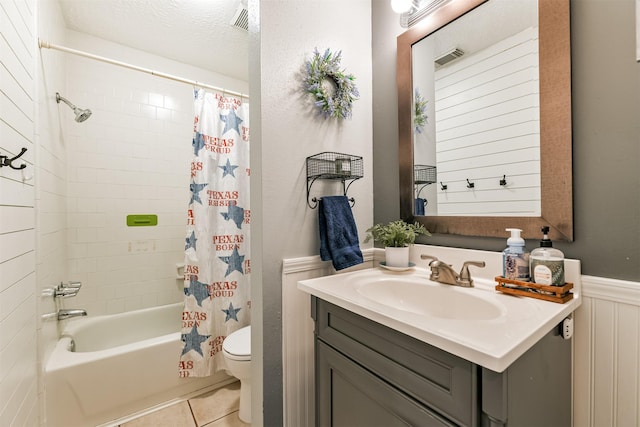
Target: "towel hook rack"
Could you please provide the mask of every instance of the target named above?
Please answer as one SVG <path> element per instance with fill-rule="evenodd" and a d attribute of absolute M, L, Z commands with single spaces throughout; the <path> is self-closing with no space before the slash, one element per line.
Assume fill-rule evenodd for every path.
<path fill-rule="evenodd" d="M 310 197 L 311 189 L 316 180 L 320 179 L 341 181 L 344 196 L 347 196 L 348 190 L 354 181 L 363 177 L 363 164 L 362 157 L 348 154 L 333 152 L 323 152 L 306 158 L 307 178 L 307 204 L 311 209 L 315 209 L 318 205 L 320 199 L 316 197 Z M 355 200 L 352 196 L 349 200 L 352 207 L 355 205 Z"/>
<path fill-rule="evenodd" d="M 28 149 L 23 147 L 20 153 L 14 157 L 10 158 L 9 156 L 4 155 L 0 155 L 0 167 L 8 166 L 15 170 L 20 170 L 25 168 L 27 164 L 23 162 L 20 166 L 15 166 L 14 167 L 13 162 L 21 157 L 27 150 Z"/>

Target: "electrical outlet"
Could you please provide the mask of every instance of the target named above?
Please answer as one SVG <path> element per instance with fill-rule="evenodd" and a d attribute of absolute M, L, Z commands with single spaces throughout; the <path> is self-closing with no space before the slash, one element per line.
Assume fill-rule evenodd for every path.
<path fill-rule="evenodd" d="M 566 317 L 560 325 L 560 332 L 561 336 L 565 339 L 571 339 L 573 335 L 573 319 L 570 317 Z"/>

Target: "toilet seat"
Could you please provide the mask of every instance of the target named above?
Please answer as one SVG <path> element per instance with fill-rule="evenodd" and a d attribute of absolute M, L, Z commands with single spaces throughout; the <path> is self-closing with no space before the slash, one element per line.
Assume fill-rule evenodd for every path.
<path fill-rule="evenodd" d="M 251 326 L 246 326 L 228 335 L 223 342 L 223 351 L 229 359 L 241 361 L 251 361 Z"/>

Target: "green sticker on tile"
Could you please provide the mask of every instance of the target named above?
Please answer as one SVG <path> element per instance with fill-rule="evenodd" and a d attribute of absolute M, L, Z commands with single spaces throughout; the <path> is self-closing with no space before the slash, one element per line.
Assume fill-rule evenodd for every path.
<path fill-rule="evenodd" d="M 153 214 L 138 214 L 134 215 L 127 215 L 127 226 L 156 226 L 158 222 L 157 221 L 157 215 Z"/>

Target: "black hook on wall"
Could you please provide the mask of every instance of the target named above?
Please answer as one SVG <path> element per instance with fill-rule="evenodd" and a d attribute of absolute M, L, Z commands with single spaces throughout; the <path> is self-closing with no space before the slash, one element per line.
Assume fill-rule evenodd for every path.
<path fill-rule="evenodd" d="M 503 175 L 503 177 L 499 182 L 500 186 L 505 186 L 507 185 L 506 176 L 507 175 Z"/>
<path fill-rule="evenodd" d="M 447 184 L 442 184 L 444 183 L 440 182 L 441 187 L 441 191 L 442 189 L 443 191 L 447 190 L 448 186 Z"/>
<path fill-rule="evenodd" d="M 475 187 L 475 183 L 469 181 L 469 179 L 465 179 L 467 180 L 467 188 L 471 189 Z"/>
<path fill-rule="evenodd" d="M 10 157 L 4 155 L 0 155 L 0 167 L 7 166 L 8 166 L 15 170 L 20 170 L 25 168 L 26 167 L 26 163 L 22 163 L 21 165 L 17 167 L 12 164 L 15 160 L 19 159 L 27 150 L 28 149 L 23 147 L 18 155 L 12 158 L 8 158 Z"/>

